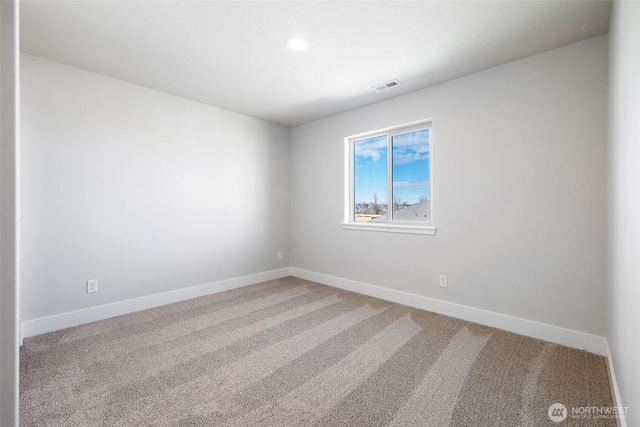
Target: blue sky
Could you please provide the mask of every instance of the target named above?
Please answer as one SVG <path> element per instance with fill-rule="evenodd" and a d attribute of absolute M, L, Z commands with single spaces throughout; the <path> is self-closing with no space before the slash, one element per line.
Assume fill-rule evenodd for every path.
<path fill-rule="evenodd" d="M 429 183 L 430 179 L 430 169 L 429 160 L 430 154 L 429 129 L 394 136 L 392 148 L 393 160 L 393 189 L 395 197 L 411 204 L 417 202 L 422 195 L 430 199 Z M 389 198 L 387 194 L 387 162 L 388 152 L 386 135 L 357 141 L 354 148 L 355 166 L 354 172 L 355 178 L 355 184 L 354 189 L 356 202 L 373 202 L 373 194 L 377 193 L 378 203 L 388 203 Z"/>

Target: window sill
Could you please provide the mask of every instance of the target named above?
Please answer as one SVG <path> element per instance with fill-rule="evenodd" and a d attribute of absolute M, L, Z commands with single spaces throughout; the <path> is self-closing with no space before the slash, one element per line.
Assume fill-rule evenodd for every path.
<path fill-rule="evenodd" d="M 432 235 L 436 235 L 436 227 L 433 226 L 398 224 L 381 224 L 359 223 L 342 223 L 341 226 L 343 230 L 353 230 L 368 231 L 385 232 L 409 234 Z"/>

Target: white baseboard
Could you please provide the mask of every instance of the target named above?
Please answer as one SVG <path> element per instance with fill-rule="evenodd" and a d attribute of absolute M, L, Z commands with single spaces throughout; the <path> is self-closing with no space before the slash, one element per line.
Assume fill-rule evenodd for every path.
<path fill-rule="evenodd" d="M 21 335 L 20 340 L 21 346 L 24 338 L 109 318 L 142 310 L 228 290 L 261 282 L 281 278 L 290 275 L 290 268 L 282 268 L 201 285 L 112 303 L 46 317 L 23 321 L 21 325 Z"/>
<path fill-rule="evenodd" d="M 607 340 L 605 338 L 606 352 L 606 357 L 607 365 L 610 381 L 611 390 L 613 401 L 613 407 L 623 407 L 623 403 L 621 399 L 618 386 L 609 345 Z M 618 427 L 627 427 L 626 418 L 620 417 L 616 419 Z"/>
<path fill-rule="evenodd" d="M 418 295 L 292 267 L 274 270 L 147 296 L 26 321 L 21 322 L 21 343 L 24 338 L 96 321 L 193 298 L 279 278 L 291 275 L 335 287 L 410 306 L 489 326 L 583 350 L 608 357 L 608 347 L 606 339 L 602 337 L 502 314 Z"/>
<path fill-rule="evenodd" d="M 603 356 L 607 356 L 607 345 L 604 337 L 589 334 L 516 317 L 418 295 L 392 289 L 346 279 L 292 267 L 291 275 L 323 284 L 394 302 L 461 319 L 535 338 L 591 352 Z"/>

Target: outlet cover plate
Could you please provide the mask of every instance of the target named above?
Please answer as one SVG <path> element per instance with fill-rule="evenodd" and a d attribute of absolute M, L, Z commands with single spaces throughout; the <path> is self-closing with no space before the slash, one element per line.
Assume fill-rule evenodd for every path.
<path fill-rule="evenodd" d="M 446 275 L 440 275 L 439 278 L 439 285 L 440 287 L 447 288 L 448 286 L 448 279 Z"/>
<path fill-rule="evenodd" d="M 98 292 L 98 280 L 96 279 L 92 279 L 94 280 L 87 280 L 86 287 L 87 285 L 87 293 L 93 293 Z"/>

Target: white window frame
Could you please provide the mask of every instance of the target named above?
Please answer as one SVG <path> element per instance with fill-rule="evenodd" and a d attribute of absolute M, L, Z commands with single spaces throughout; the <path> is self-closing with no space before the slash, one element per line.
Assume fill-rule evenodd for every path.
<path fill-rule="evenodd" d="M 433 134 L 432 119 L 424 119 L 418 121 L 345 137 L 345 186 L 344 221 L 340 226 L 345 230 L 356 230 L 401 233 L 431 235 L 437 234 L 434 220 L 433 197 L 434 193 L 433 176 Z M 393 187 L 392 166 L 392 152 L 391 141 L 393 136 L 423 129 L 429 128 L 430 172 L 430 223 L 424 223 L 393 220 L 392 209 Z M 388 223 L 355 222 L 355 193 L 354 189 L 355 181 L 354 176 L 355 172 L 354 145 L 355 141 L 387 135 L 389 147 L 387 155 L 388 191 L 387 212 Z"/>

